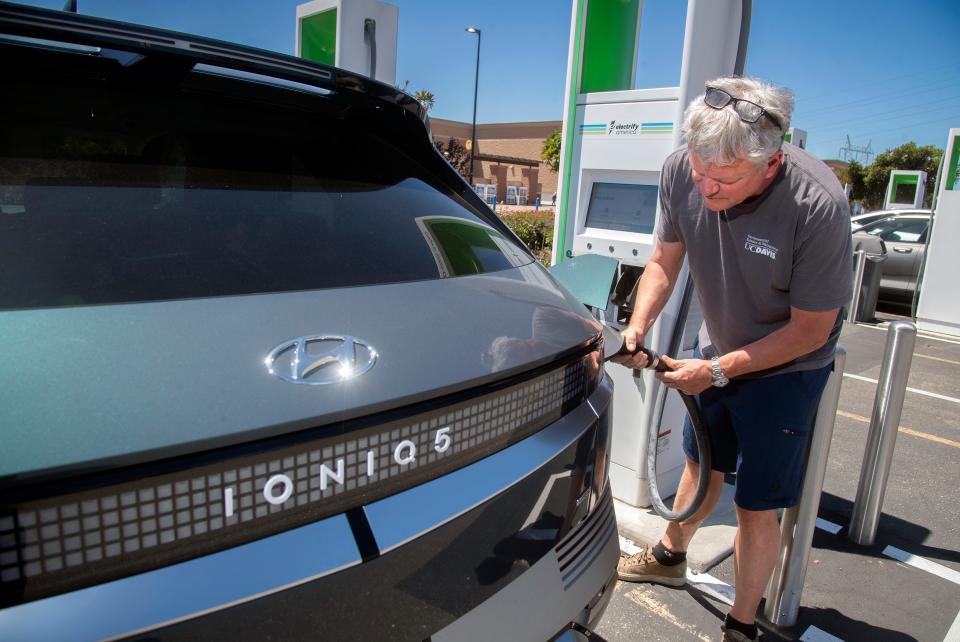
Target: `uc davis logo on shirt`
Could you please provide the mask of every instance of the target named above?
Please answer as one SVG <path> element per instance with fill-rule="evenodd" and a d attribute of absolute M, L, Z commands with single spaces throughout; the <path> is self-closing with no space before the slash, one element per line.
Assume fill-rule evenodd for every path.
<path fill-rule="evenodd" d="M 779 250 L 770 244 L 768 239 L 760 239 L 751 235 L 747 235 L 745 244 L 745 248 L 748 252 L 765 256 L 774 261 Z"/>

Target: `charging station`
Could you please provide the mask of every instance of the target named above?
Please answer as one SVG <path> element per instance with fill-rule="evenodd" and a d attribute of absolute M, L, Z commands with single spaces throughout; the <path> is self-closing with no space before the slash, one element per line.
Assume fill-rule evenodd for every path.
<path fill-rule="evenodd" d="M 960 336 L 960 299 L 956 295 L 956 276 L 960 271 L 960 257 L 956 251 L 955 242 L 960 236 L 960 128 L 949 129 L 934 196 L 934 214 L 930 229 L 922 274 L 917 311 L 917 326 L 922 330 Z"/>
<path fill-rule="evenodd" d="M 806 149 L 807 141 L 807 133 L 805 130 L 794 127 L 790 127 L 784 137 L 784 141 L 792 144 L 802 149 Z"/>
<path fill-rule="evenodd" d="M 391 85 L 396 85 L 396 64 L 398 21 L 398 7 L 379 0 L 313 0 L 296 7 L 296 55 L 305 59 L 349 70 Z"/>
<path fill-rule="evenodd" d="M 923 207 L 927 177 L 926 172 L 917 170 L 892 170 L 890 176 L 886 192 L 883 209 L 917 209 Z"/>
<path fill-rule="evenodd" d="M 615 284 L 605 309 L 594 308 L 597 317 L 615 326 L 629 321 L 636 284 L 653 251 L 659 206 L 658 191 L 660 171 L 666 156 L 680 145 L 682 116 L 688 102 L 703 92 L 706 80 L 743 71 L 752 0 L 688 0 L 680 83 L 677 87 L 634 89 L 642 9 L 642 0 L 574 0 L 566 87 L 560 177 L 552 259 L 555 266 L 584 255 L 608 256 L 615 265 Z M 676 493 L 684 463 L 681 432 L 686 413 L 678 394 L 669 394 L 650 371 L 633 371 L 613 363 L 606 368 L 615 384 L 610 476 L 614 497 L 633 506 L 650 506 L 646 460 L 650 431 L 657 431 L 657 485 L 664 498 Z M 703 319 L 684 266 L 673 294 L 644 342 L 650 349 L 679 358 L 690 358 Z"/>

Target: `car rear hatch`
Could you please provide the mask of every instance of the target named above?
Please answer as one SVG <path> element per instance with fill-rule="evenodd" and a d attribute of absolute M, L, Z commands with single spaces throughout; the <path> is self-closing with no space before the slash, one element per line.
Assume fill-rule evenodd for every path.
<path fill-rule="evenodd" d="M 478 460 L 540 430 L 583 402 L 598 384 L 599 327 L 480 202 L 433 149 L 423 122 L 405 104 L 346 90 L 297 87 L 217 67 L 200 68 L 189 57 L 17 41 L 0 44 L 10 70 L 2 101 L 0 177 L 0 336 L 4 337 L 5 366 L 0 366 L 0 419 L 5 447 L 0 452 L 0 541 L 4 604 L 32 599 L 207 553 L 290 528 L 402 490 Z M 91 545 L 79 531 L 100 533 Z"/>

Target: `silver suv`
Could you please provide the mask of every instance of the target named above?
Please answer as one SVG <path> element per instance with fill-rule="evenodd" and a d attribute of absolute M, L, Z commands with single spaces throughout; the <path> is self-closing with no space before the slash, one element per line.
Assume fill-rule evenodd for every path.
<path fill-rule="evenodd" d="M 932 217 L 931 211 L 914 210 L 898 212 L 893 215 L 870 222 L 853 233 L 853 239 L 855 243 L 860 239 L 872 237 L 879 239 L 886 251 L 885 260 L 880 264 L 881 276 L 879 287 L 879 298 L 895 303 L 909 302 L 916 297 L 920 281 L 919 277 L 924 263 L 927 239 Z"/>
<path fill-rule="evenodd" d="M 0 395 L 0 640 L 298 640 L 548 640 L 595 622 L 610 597 L 618 551 L 607 473 L 611 387 L 603 372 L 601 329 L 433 149 L 423 108 L 412 97 L 354 74 L 273 53 L 192 36 L 58 12 L 0 3 L 0 58 L 5 62 L 0 121 L 0 334 L 3 338 Z"/>

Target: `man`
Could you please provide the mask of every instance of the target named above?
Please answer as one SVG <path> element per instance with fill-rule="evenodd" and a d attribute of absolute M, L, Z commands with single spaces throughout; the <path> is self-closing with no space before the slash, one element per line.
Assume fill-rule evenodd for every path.
<path fill-rule="evenodd" d="M 619 562 L 619 578 L 630 581 L 652 581 L 680 587 L 685 581 L 687 544 L 719 499 L 724 473 L 737 472 L 735 499 L 738 527 L 735 543 L 736 600 L 722 628 L 725 641 L 756 639 L 755 614 L 778 555 L 779 529 L 776 509 L 795 505 L 799 498 L 808 436 L 822 391 L 833 364 L 833 354 L 841 326 L 843 308 L 852 294 L 852 256 L 848 206 L 842 188 L 828 167 L 799 148 L 782 142 L 794 107 L 791 92 L 756 79 L 721 78 L 708 83 L 706 91 L 687 107 L 683 126 L 687 144 L 669 156 L 662 171 L 659 192 L 661 210 L 656 246 L 638 285 L 635 308 L 628 327 L 622 333 L 628 350 L 640 345 L 670 295 L 686 255 L 705 321 L 696 359 L 663 359 L 675 371 L 657 375 L 666 385 L 697 397 L 710 432 L 713 460 L 709 490 L 703 506 L 689 521 L 669 524 L 659 543 Z M 678 509 L 688 504 L 694 495 L 699 471 L 696 443 L 688 420 L 684 430 L 685 467 L 674 503 Z M 644 367 L 647 358 L 640 353 L 615 359 L 629 368 Z"/>

